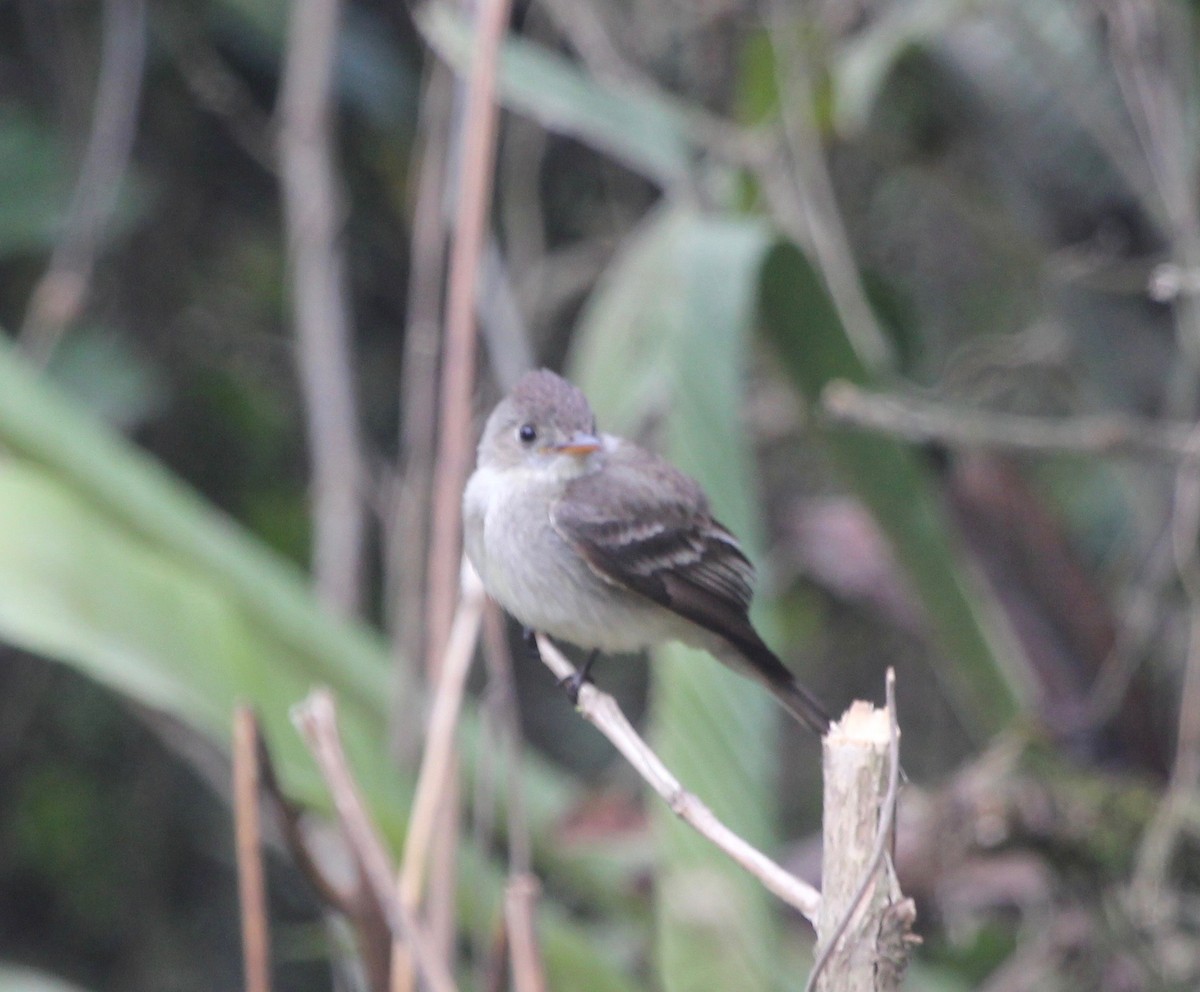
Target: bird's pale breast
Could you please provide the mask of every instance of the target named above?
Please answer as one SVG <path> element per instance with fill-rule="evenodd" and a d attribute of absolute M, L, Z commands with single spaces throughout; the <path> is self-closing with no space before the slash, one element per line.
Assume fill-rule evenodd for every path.
<path fill-rule="evenodd" d="M 542 486 L 535 477 L 527 476 L 520 487 L 493 484 L 486 469 L 478 469 L 464 494 L 465 541 L 467 553 L 489 593 L 523 625 L 585 648 L 613 652 L 637 650 L 648 645 L 680 637 L 685 629 L 678 618 L 642 596 L 611 585 L 600 578 L 555 530 L 550 521 L 550 508 L 559 486 Z"/>

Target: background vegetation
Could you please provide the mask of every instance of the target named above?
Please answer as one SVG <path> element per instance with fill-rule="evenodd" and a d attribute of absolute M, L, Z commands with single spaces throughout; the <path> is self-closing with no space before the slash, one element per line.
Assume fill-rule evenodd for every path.
<path fill-rule="evenodd" d="M 548 0 L 516 6 L 503 52 L 494 201 L 479 295 L 478 414 L 532 363 L 564 369 L 590 394 L 604 427 L 654 444 L 707 485 L 720 516 L 756 550 L 767 637 L 832 707 L 881 694 L 884 667 L 896 666 L 907 774 L 896 860 L 924 936 L 910 988 L 1188 990 L 1200 983 L 1196 810 L 1200 765 L 1200 469 L 1196 459 L 1200 345 L 1195 4 L 1178 0 L 910 0 L 906 2 Z M 0 539 L 0 988 L 189 989 L 237 987 L 241 972 L 226 755 L 234 702 L 254 703 L 287 795 L 322 811 L 329 803 L 287 712 L 318 681 L 338 692 L 354 767 L 391 842 L 402 847 L 424 731 L 427 560 L 445 264 L 455 210 L 471 30 L 455 4 L 343 3 L 332 80 L 333 194 L 288 172 L 317 139 L 289 116 L 316 64 L 296 40 L 303 3 L 284 0 L 0 0 Z M 512 668 L 480 664 L 461 730 L 461 829 L 447 833 L 459 883 L 434 885 L 462 988 L 491 988 L 504 967 L 497 936 L 505 875 L 528 857 L 542 885 L 539 933 L 552 989 L 800 988 L 812 948 L 808 929 L 671 820 L 578 717 L 516 640 Z M 636 713 L 681 779 L 751 838 L 809 872 L 819 811 L 819 751 L 751 687 L 704 659 L 670 648 L 652 664 L 602 662 L 597 678 Z M 279 846 L 269 873 L 277 988 L 362 988 L 348 931 Z M 330 258 L 306 268 L 302 233 L 322 207 L 338 236 Z M 304 332 L 311 272 L 330 275 L 332 315 Z M 523 747 L 507 717 L 516 696 Z"/>

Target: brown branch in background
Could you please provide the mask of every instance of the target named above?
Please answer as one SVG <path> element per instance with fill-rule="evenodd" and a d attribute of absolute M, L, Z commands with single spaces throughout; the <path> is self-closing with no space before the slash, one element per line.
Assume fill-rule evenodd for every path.
<path fill-rule="evenodd" d="M 1129 583 L 1129 592 L 1119 614 L 1114 642 L 1092 684 L 1081 718 L 1092 726 L 1102 725 L 1116 713 L 1127 695 L 1152 640 L 1160 631 L 1166 619 L 1162 606 L 1164 592 L 1174 575 L 1169 527 L 1158 527 L 1159 532 L 1150 543 L 1143 560 Z"/>
<path fill-rule="evenodd" d="M 380 992 L 386 990 L 391 956 L 392 938 L 383 905 L 375 898 L 365 874 L 343 832 L 322 817 L 306 815 L 302 807 L 285 796 L 275 774 L 268 749 L 259 737 L 259 771 L 262 797 L 298 870 L 308 881 L 323 904 L 346 918 L 355 938 L 352 951 L 355 966 L 361 968 L 366 988 Z"/>
<path fill-rule="evenodd" d="M 171 8 L 162 7 L 155 14 L 166 22 L 166 29 L 159 32 L 184 82 L 197 105 L 215 117 L 236 144 L 263 169 L 272 174 L 278 174 L 275 123 L 257 102 L 249 86 L 224 59 L 209 39 L 198 14 L 191 9 L 186 13 L 178 13 Z"/>
<path fill-rule="evenodd" d="M 1200 268 L 1200 209 L 1197 205 L 1190 123 L 1193 112 L 1184 95 L 1191 90 L 1194 55 L 1186 23 L 1163 23 L 1175 15 L 1168 5 L 1143 3 L 1139 0 L 1105 0 L 1099 5 L 1104 17 L 1111 64 L 1157 195 L 1157 201 L 1144 204 L 1149 214 L 1155 217 L 1168 241 L 1172 262 L 1185 272 Z M 1200 385 L 1200 299 L 1186 293 L 1175 300 L 1174 313 L 1179 357 L 1168 385 L 1168 405 L 1173 414 L 1191 419 L 1197 414 L 1197 390 Z"/>
<path fill-rule="evenodd" d="M 536 909 L 540 886 L 536 878 L 527 872 L 511 876 L 506 888 L 504 910 L 514 992 L 546 992 L 548 987 L 537 940 L 535 921 Z"/>
<path fill-rule="evenodd" d="M 1151 924 L 1163 918 L 1164 891 L 1168 884 L 1171 862 L 1182 830 L 1192 814 L 1200 781 L 1200 460 L 1200 427 L 1196 427 L 1192 439 L 1193 457 L 1182 466 L 1177 475 L 1171 532 L 1172 546 L 1176 570 L 1188 600 L 1189 614 L 1189 632 L 1178 718 L 1176 749 L 1168 787 L 1155 816 L 1142 839 L 1134 882 L 1134 890 L 1138 904 Z"/>
<path fill-rule="evenodd" d="M 458 585 L 461 532 L 461 494 L 471 462 L 471 400 L 475 367 L 475 308 L 481 258 L 486 237 L 499 110 L 496 100 L 496 74 L 500 48 L 509 18 L 512 0 L 482 0 L 477 9 L 474 56 L 468 87 L 459 176 L 456 219 L 450 267 L 441 386 L 438 447 L 434 476 L 432 531 L 428 580 L 427 662 L 430 672 L 437 669 L 448 636 Z"/>
<path fill-rule="evenodd" d="M 1087 415 L 1051 418 L 973 409 L 929 399 L 868 391 L 845 380 L 831 382 L 821 394 L 821 412 L 830 423 L 874 430 L 917 443 L 934 442 L 950 446 L 973 447 L 995 447 L 1042 453 L 1074 453 L 1123 456 L 1171 462 L 1196 458 L 1196 452 L 1190 441 L 1191 427 L 1181 423 L 1151 421 L 1118 414 Z"/>
<path fill-rule="evenodd" d="M 245 992 L 270 992 L 270 957 L 268 911 L 263 856 L 260 794 L 260 735 L 257 719 L 251 707 L 240 705 L 234 711 L 232 753 L 236 859 L 238 868 L 239 900 L 242 927 Z"/>
<path fill-rule="evenodd" d="M 103 7 L 101 60 L 91 129 L 63 230 L 46 270 L 35 286 L 20 333 L 20 342 L 32 361 L 44 365 L 57 346 L 68 325 L 78 319 L 86 299 L 105 228 L 114 213 L 122 179 L 128 169 L 140 103 L 146 44 L 146 0 L 106 0 Z"/>
<path fill-rule="evenodd" d="M 456 765 L 455 738 L 467 676 L 477 643 L 484 606 L 483 588 L 473 570 L 465 568 L 462 595 L 441 666 L 426 734 L 426 746 L 413 801 L 407 837 L 397 884 L 398 897 L 408 912 L 415 913 L 420 902 L 431 851 L 437 831 L 442 824 L 442 811 L 448 795 L 452 795 L 453 769 Z M 412 962 L 401 943 L 393 947 L 391 987 L 395 989 L 411 988 Z"/>
<path fill-rule="evenodd" d="M 450 965 L 456 958 L 459 935 L 457 895 L 460 839 L 463 835 L 463 811 L 461 801 L 461 765 L 459 752 L 456 747 L 452 752 L 437 818 L 438 828 L 432 844 L 424 913 L 435 952 Z"/>
<path fill-rule="evenodd" d="M 541 285 L 528 286 L 527 280 L 530 274 L 540 266 L 547 253 L 546 218 L 542 203 L 543 165 L 549 143 L 549 133 L 539 123 L 514 114 L 506 129 L 506 139 L 500 152 L 497 168 L 497 209 L 498 224 L 503 234 L 505 256 L 513 272 L 521 276 L 515 292 L 526 315 L 532 314 L 535 308 L 528 296 L 529 289 L 540 295 Z M 524 31 L 529 32 L 531 16 L 543 7 L 533 6 Z"/>
<path fill-rule="evenodd" d="M 480 261 L 479 317 L 490 366 L 496 381 L 504 392 L 510 391 L 523 373 L 534 365 L 534 356 L 530 344 L 531 335 L 523 314 L 518 305 L 516 293 L 509 276 L 509 269 L 497 237 L 489 237 Z"/>
<path fill-rule="evenodd" d="M 279 119 L 279 151 L 299 378 L 304 401 L 312 481 L 314 582 L 319 600 L 336 614 L 350 617 L 360 610 L 365 513 L 362 491 L 365 479 L 356 410 L 349 311 L 339 233 L 342 220 L 332 132 L 332 93 L 339 20 L 339 0 L 294 0 L 291 15 L 277 115 Z"/>
<path fill-rule="evenodd" d="M 485 700 L 485 716 L 493 717 L 497 729 L 492 733 L 500 739 L 505 763 L 505 806 L 510 874 L 515 876 L 528 873 L 532 866 L 532 845 L 523 796 L 523 782 L 519 767 L 522 736 L 511 653 L 509 649 L 505 619 L 498 605 L 490 599 L 485 602 L 483 630 L 484 657 L 488 673 L 488 682 Z"/>
<path fill-rule="evenodd" d="M 485 712 L 494 718 L 493 733 L 501 742 L 505 776 L 505 806 L 509 863 L 509 881 L 506 888 L 503 944 L 509 958 L 512 984 L 516 992 L 543 992 L 547 986 L 536 930 L 536 914 L 540 885 L 532 870 L 531 838 L 526 816 L 519 762 L 522 743 L 511 656 L 504 617 L 496 604 L 489 599 L 485 605 L 483 635 L 484 653 L 488 668 L 488 686 Z"/>
<path fill-rule="evenodd" d="M 410 268 L 400 392 L 399 459 L 401 475 L 387 529 L 386 601 L 390 609 L 391 637 L 395 664 L 416 667 L 427 656 L 425 604 L 431 485 L 436 437 L 437 381 L 445 255 L 448 231 L 444 201 L 449 146 L 453 115 L 454 76 L 448 68 L 434 60 L 425 81 L 419 120 L 420 163 L 411 224 Z M 404 737 L 409 728 L 418 725 L 407 699 L 397 698 L 391 712 L 393 752 L 400 754 L 416 744 Z M 399 690 L 412 681 L 398 676 L 394 682 Z"/>
<path fill-rule="evenodd" d="M 816 925 L 821 903 L 821 893 L 789 873 L 723 824 L 702 801 L 685 789 L 631 725 L 613 698 L 586 682 L 580 689 L 577 704 L 578 713 L 602 732 L 650 786 L 661 796 L 676 815 L 758 879 L 764 887 Z M 537 643 L 542 660 L 560 681 L 574 678 L 577 670 L 544 634 L 537 634 Z"/>
<path fill-rule="evenodd" d="M 472 405 L 476 352 L 475 315 L 482 253 L 486 239 L 499 112 L 496 97 L 496 76 L 500 48 L 508 22 L 512 0 L 482 0 L 476 10 L 474 56 L 468 81 L 457 186 L 457 207 L 449 268 L 444 341 L 441 372 L 437 454 L 433 478 L 431 534 L 427 579 L 425 660 L 433 684 L 448 641 L 457 592 L 461 537 L 461 496 L 471 462 Z M 458 804 L 456 792 L 448 790 L 443 797 L 447 820 L 441 821 L 429 889 L 439 910 L 433 922 L 445 924 L 435 929 L 441 953 L 453 953 L 454 847 L 457 843 L 456 814 Z"/>
<path fill-rule="evenodd" d="M 311 841 L 305 809 L 285 796 L 264 741 L 260 738 L 259 770 L 261 794 L 268 805 L 282 834 L 282 840 L 300 872 L 308 881 L 321 901 L 327 906 L 346 916 L 353 916 L 356 897 L 346 886 L 335 880 L 333 871 L 327 870 L 323 860 L 316 852 L 325 845 Z"/>
<path fill-rule="evenodd" d="M 328 689 L 318 688 L 292 710 L 292 719 L 316 762 L 328 789 L 347 841 L 370 890 L 382 909 L 393 937 L 404 942 L 430 992 L 454 992 L 456 986 L 448 965 L 432 951 L 430 938 L 424 926 L 403 906 L 393 890 L 394 868 L 377 829 L 371 820 L 358 786 L 349 769 L 339 733 L 334 698 Z"/>
<path fill-rule="evenodd" d="M 481 964 L 479 971 L 478 987 L 483 992 L 510 992 L 509 947 L 509 935 L 507 927 L 502 920 L 490 928 L 489 933 L 490 940 L 486 943 L 484 952 L 480 956 Z"/>

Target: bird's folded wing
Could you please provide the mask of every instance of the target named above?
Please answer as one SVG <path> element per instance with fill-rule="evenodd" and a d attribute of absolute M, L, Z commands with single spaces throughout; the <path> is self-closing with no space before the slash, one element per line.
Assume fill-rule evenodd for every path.
<path fill-rule="evenodd" d="M 638 463 L 629 466 L 616 459 L 602 471 L 575 479 L 550 511 L 554 528 L 603 580 L 639 593 L 705 628 L 727 637 L 748 627 L 747 615 L 755 570 L 731 533 L 711 517 L 704 495 L 693 480 L 655 457 L 640 451 Z"/>

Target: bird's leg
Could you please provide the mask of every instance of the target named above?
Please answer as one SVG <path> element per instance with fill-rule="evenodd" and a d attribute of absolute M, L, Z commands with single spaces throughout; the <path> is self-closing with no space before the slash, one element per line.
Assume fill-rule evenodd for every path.
<path fill-rule="evenodd" d="M 533 659 L 539 662 L 543 661 L 537 641 L 537 633 L 533 628 L 526 626 L 522 626 L 522 638 Z"/>
<path fill-rule="evenodd" d="M 569 698 L 573 705 L 577 705 L 579 693 L 583 685 L 590 681 L 590 672 L 599 654 L 599 649 L 592 649 L 582 667 L 572 675 L 563 679 L 559 682 L 566 690 Z"/>

